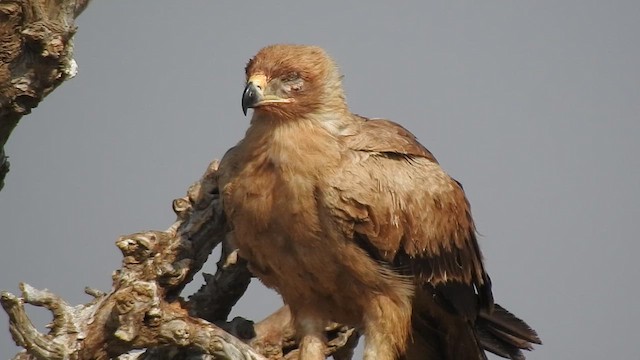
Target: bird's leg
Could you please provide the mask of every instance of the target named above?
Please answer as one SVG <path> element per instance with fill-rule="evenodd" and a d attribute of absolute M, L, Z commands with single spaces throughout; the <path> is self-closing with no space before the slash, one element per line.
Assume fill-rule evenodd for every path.
<path fill-rule="evenodd" d="M 325 355 L 326 339 L 324 334 L 325 322 L 315 318 L 302 316 L 304 317 L 296 319 L 297 327 L 300 338 L 300 360 L 325 360 Z"/>
<path fill-rule="evenodd" d="M 395 360 L 404 352 L 410 331 L 411 321 L 411 305 L 409 301 L 395 301 L 383 295 L 379 295 L 374 298 L 367 310 L 364 321 L 364 331 L 365 339 L 364 360 Z"/>
<path fill-rule="evenodd" d="M 385 335 L 384 331 L 381 329 L 367 329 L 365 332 L 364 360 L 395 360 L 397 351 L 393 345 Z"/>

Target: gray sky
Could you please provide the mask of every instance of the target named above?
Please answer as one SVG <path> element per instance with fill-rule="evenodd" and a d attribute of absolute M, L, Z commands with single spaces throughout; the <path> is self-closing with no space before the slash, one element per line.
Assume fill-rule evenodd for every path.
<path fill-rule="evenodd" d="M 114 243 L 118 236 L 146 229 L 165 229 L 175 219 L 170 206 L 202 173 L 211 159 L 218 158 L 243 135 L 249 120 L 242 116 L 240 103 L 245 62 L 264 45 L 280 42 L 315 44 L 326 48 L 342 67 L 350 109 L 365 116 L 388 117 L 406 126 L 434 153 L 446 170 L 463 183 L 471 202 L 497 301 L 529 322 L 539 332 L 545 344 L 528 355 L 528 359 L 639 359 L 640 321 L 637 256 L 640 251 L 637 227 L 640 210 L 640 1 L 459 1 L 371 2 L 316 1 L 314 5 L 291 2 L 116 0 L 93 2 L 79 20 L 75 45 L 80 74 L 57 90 L 19 124 L 6 148 L 13 164 L 0 197 L 0 288 L 16 292 L 19 281 L 52 290 L 74 304 L 89 301 L 82 288 L 87 285 L 108 291 L 111 272 L 118 267 L 121 257 Z M 278 307 L 280 299 L 254 281 L 248 293 L 233 313 L 258 320 Z M 17 349 L 9 337 L 6 315 L 0 315 L 0 358 L 10 358 Z M 49 319 L 46 311 L 32 311 L 41 325 Z M 213 273 L 217 257 L 210 260 L 207 270 Z"/>

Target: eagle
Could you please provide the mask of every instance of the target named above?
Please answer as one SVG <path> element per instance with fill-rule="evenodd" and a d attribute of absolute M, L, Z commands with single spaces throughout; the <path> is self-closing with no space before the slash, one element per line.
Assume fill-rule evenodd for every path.
<path fill-rule="evenodd" d="M 290 308 L 300 343 L 300 358 L 304 360 L 325 359 L 326 341 L 323 330 L 331 321 L 354 326 L 365 336 L 364 360 L 424 359 L 463 360 L 486 359 L 485 350 L 509 359 L 524 359 L 521 349 L 529 349 L 541 340 L 527 324 L 493 301 L 490 278 L 485 270 L 468 201 L 461 185 L 444 171 L 431 153 L 406 129 L 392 121 L 367 118 L 351 113 L 347 104 L 338 66 L 321 47 L 277 44 L 262 48 L 246 65 L 246 86 L 242 95 L 242 112 L 253 109 L 250 125 L 243 139 L 223 156 L 217 174 L 224 211 L 233 241 L 252 272 L 267 286 L 276 290 Z"/>

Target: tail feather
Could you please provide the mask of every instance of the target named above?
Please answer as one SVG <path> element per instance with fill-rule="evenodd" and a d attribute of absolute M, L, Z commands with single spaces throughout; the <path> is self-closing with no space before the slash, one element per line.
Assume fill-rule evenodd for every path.
<path fill-rule="evenodd" d="M 535 331 L 529 325 L 501 306 L 495 303 L 494 311 L 489 314 L 483 311 L 480 312 L 479 317 L 480 319 L 484 320 L 495 328 L 526 341 L 537 344 L 543 344 Z"/>
<path fill-rule="evenodd" d="M 413 305 L 412 324 L 412 336 L 408 344 L 406 353 L 398 359 L 406 360 L 488 360 L 471 320 L 457 313 L 453 308 L 444 307 L 431 288 L 424 287 L 424 291 L 416 292 Z"/>
<path fill-rule="evenodd" d="M 413 327 L 413 335 L 408 345 L 406 354 L 399 359 L 404 360 L 488 360 L 483 350 L 484 346 L 481 339 L 470 324 L 462 319 L 450 319 L 446 322 L 440 322 L 435 319 L 425 315 L 424 313 L 419 316 L 414 316 L 412 325 Z"/>
<path fill-rule="evenodd" d="M 487 360 L 485 350 L 501 357 L 513 360 L 526 360 L 522 350 L 532 350 L 532 344 L 541 344 L 540 339 L 535 331 L 526 323 L 496 303 L 492 310 L 486 309 L 479 310 L 471 319 L 462 313 L 453 306 L 443 306 L 443 300 L 430 288 L 426 287 L 415 293 L 412 318 L 412 335 L 407 345 L 406 353 L 398 358 L 402 360 Z"/>
<path fill-rule="evenodd" d="M 495 337 L 490 332 L 485 329 L 480 328 L 476 330 L 477 336 L 482 348 L 498 356 L 509 359 L 516 360 L 526 360 L 520 349 L 507 345 Z"/>
<path fill-rule="evenodd" d="M 530 342 L 512 335 L 501 330 L 493 327 L 490 324 L 487 328 L 489 334 L 494 337 L 521 349 L 532 350 L 533 348 Z"/>
<path fill-rule="evenodd" d="M 475 325 L 479 341 L 483 348 L 499 356 L 515 360 L 523 360 L 525 358 L 521 350 L 530 350 L 533 348 L 532 344 L 540 344 L 542 343 L 535 330 L 523 321 L 496 303 L 493 312 L 489 313 L 481 311 Z"/>

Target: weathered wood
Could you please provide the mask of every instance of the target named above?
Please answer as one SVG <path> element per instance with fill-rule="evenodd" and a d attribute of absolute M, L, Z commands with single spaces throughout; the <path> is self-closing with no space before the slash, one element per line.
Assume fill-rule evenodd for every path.
<path fill-rule="evenodd" d="M 77 66 L 73 56 L 73 37 L 76 31 L 75 18 L 88 6 L 89 0 L 3 0 L 0 4 L 0 191 L 4 184 L 4 179 L 9 170 L 8 158 L 5 154 L 4 147 L 10 135 L 22 117 L 30 112 L 47 95 L 66 80 L 74 77 L 77 71 Z"/>
<path fill-rule="evenodd" d="M 258 359 L 263 358 L 247 345 L 222 329 L 204 320 L 188 315 L 189 304 L 176 295 L 202 266 L 214 247 L 224 240 L 226 232 L 214 178 L 217 162 L 213 162 L 199 182 L 191 186 L 186 197 L 173 201 L 178 220 L 165 231 L 151 231 L 122 236 L 115 243 L 124 255 L 122 267 L 113 273 L 113 288 L 107 293 L 89 291 L 97 297 L 88 304 L 72 307 L 56 296 L 46 291 L 39 291 L 25 284 L 21 285 L 22 299 L 6 292 L 2 294 L 1 303 L 9 315 L 11 332 L 16 343 L 24 348 L 34 359 L 104 359 L 117 357 L 135 349 L 145 349 L 159 346 L 192 347 L 207 354 L 232 358 L 247 358 Z M 44 307 L 52 311 L 54 318 L 49 334 L 41 334 L 31 324 L 24 310 L 24 303 Z"/>
<path fill-rule="evenodd" d="M 21 298 L 5 291 L 0 295 L 0 302 L 9 316 L 10 332 L 16 344 L 24 348 L 14 359 L 167 359 L 286 359 L 297 359 L 297 344 L 288 308 L 284 307 L 257 324 L 242 318 L 226 321 L 232 308 L 245 291 L 251 279 L 247 266 L 227 239 L 228 231 L 221 207 L 215 176 L 218 162 L 212 162 L 200 180 L 189 188 L 186 196 L 175 200 L 172 205 L 178 219 L 165 231 L 148 231 L 119 237 L 116 244 L 123 254 L 122 267 L 113 273 L 112 289 L 107 292 L 89 288 L 84 289 L 94 300 L 74 307 L 49 291 L 36 289 L 26 284 L 20 284 Z M 76 76 L 77 68 L 73 55 L 73 37 L 76 31 L 75 19 L 87 6 L 90 0 L 1 0 L 0 5 L 0 191 L 10 167 L 4 147 L 17 123 L 64 81 Z M 214 248 L 221 243 L 223 247 L 216 275 L 205 274 L 205 285 L 187 301 L 180 297 L 181 292 L 200 270 Z M 351 329 L 334 324 L 327 329 L 328 356 L 341 348 L 352 349 L 357 340 L 357 334 Z M 54 314 L 49 333 L 43 334 L 34 327 L 25 311 L 25 304 L 46 308 Z M 137 349 L 147 349 L 143 352 L 129 353 Z M 347 359 L 338 352 L 339 359 Z"/>
<path fill-rule="evenodd" d="M 222 243 L 222 251 L 220 259 L 217 264 L 218 269 L 215 275 L 204 274 L 205 284 L 194 294 L 189 297 L 190 309 L 191 314 L 211 322 L 217 323 L 226 320 L 232 308 L 244 293 L 249 285 L 252 276 L 247 267 L 246 261 L 238 256 L 237 251 L 226 238 Z M 246 334 L 243 338 L 248 339 L 254 335 Z M 242 326 L 236 321 L 234 327 Z"/>
<path fill-rule="evenodd" d="M 21 284 L 22 299 L 5 292 L 0 300 L 9 317 L 11 333 L 16 343 L 27 350 L 17 355 L 14 359 L 75 359 L 79 360 L 119 358 L 157 359 L 210 358 L 241 359 L 296 359 L 298 355 L 296 338 L 288 308 L 284 307 L 254 326 L 253 322 L 240 318 L 227 323 L 227 317 L 232 307 L 243 294 L 251 277 L 243 260 L 237 257 L 235 249 L 226 241 L 228 234 L 215 177 L 218 163 L 213 161 L 199 181 L 190 187 L 185 197 L 174 200 L 173 207 L 178 220 L 165 231 L 148 231 L 120 237 L 116 242 L 123 255 L 122 267 L 114 272 L 112 289 L 107 293 L 92 289 L 84 290 L 95 298 L 85 305 L 71 306 L 52 293 L 35 289 L 25 284 Z M 205 275 L 207 283 L 186 302 L 179 293 L 200 269 L 215 246 L 225 243 L 216 275 Z M 328 348 L 327 357 L 345 346 L 353 348 L 357 335 L 354 330 L 337 324 L 327 327 Z M 24 310 L 24 303 L 44 307 L 52 312 L 54 319 L 48 334 L 42 334 L 34 328 Z M 144 355 L 129 355 L 130 350 L 149 349 Z"/>

